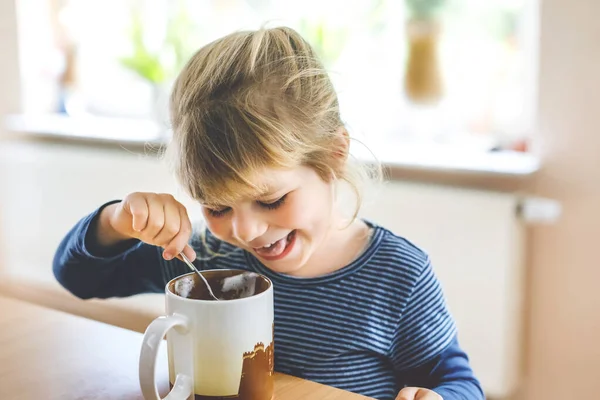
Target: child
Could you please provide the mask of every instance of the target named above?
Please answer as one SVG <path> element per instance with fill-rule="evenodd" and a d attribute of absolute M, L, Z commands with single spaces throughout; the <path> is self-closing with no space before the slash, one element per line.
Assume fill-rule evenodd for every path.
<path fill-rule="evenodd" d="M 170 146 L 178 179 L 190 195 L 201 203 L 208 230 L 194 235 L 185 207 L 168 194 L 132 193 L 120 201 L 109 202 L 80 221 L 61 243 L 54 261 L 54 275 L 63 286 L 80 298 L 128 296 L 144 292 L 163 292 L 167 281 L 189 271 L 176 256 L 182 251 L 202 269 L 243 268 L 266 275 L 275 283 L 275 370 L 380 399 L 458 400 L 483 398 L 482 391 L 457 340 L 455 327 L 426 254 L 408 241 L 371 222 L 347 216 L 336 202 L 336 185 L 345 180 L 355 191 L 360 203 L 359 176 L 348 161 L 349 138 L 339 114 L 337 98 L 330 81 L 308 43 L 289 27 L 230 34 L 205 46 L 192 57 L 175 82 L 170 105 L 174 140 Z"/>

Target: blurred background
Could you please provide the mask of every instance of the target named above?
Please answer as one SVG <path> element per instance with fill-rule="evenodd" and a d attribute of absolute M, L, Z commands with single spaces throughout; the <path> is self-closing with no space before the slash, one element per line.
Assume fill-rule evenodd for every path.
<path fill-rule="evenodd" d="M 254 29 L 262 25 L 286 25 L 297 29 L 315 48 L 329 71 L 339 92 L 345 119 L 356 134 L 367 132 L 372 142 L 428 142 L 487 150 L 493 148 L 523 149 L 530 135 L 534 119 L 537 40 L 537 10 L 535 1 L 421 0 L 370 0 L 349 4 L 343 0 L 289 2 L 265 0 L 232 1 L 182 0 L 143 1 L 21 0 L 16 2 L 22 111 L 29 114 L 62 114 L 70 117 L 151 118 L 167 131 L 164 100 L 178 71 L 193 52 L 204 44 L 235 30 Z M 44 125 L 60 124 L 61 119 L 51 118 Z M 32 118 L 20 122 L 33 124 Z"/>
<path fill-rule="evenodd" d="M 362 214 L 421 245 L 430 253 L 460 331 L 460 337 L 490 399 L 600 399 L 600 295 L 597 289 L 600 273 L 594 249 L 600 234 L 600 135 L 600 23 L 600 2 L 593 0 L 369 0 L 360 1 L 185 0 L 0 0 L 0 292 L 141 332 L 164 309 L 161 295 L 148 295 L 105 301 L 78 301 L 61 289 L 52 277 L 51 262 L 57 244 L 76 221 L 106 201 L 134 191 L 170 192 L 187 205 L 193 218 L 200 218 L 198 207 L 176 185 L 158 151 L 171 138 L 166 104 L 172 82 L 185 61 L 201 46 L 235 30 L 282 25 L 294 27 L 316 48 L 339 93 L 342 116 L 355 140 L 350 151 L 362 163 L 378 157 L 388 174 L 384 186 L 372 190 Z"/>

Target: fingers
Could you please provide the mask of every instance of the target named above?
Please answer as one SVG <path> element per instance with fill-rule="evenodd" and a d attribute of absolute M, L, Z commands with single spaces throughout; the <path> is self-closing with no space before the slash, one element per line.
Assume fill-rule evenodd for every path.
<path fill-rule="evenodd" d="M 147 202 L 145 196 L 139 193 L 135 193 L 127 196 L 123 201 L 123 209 L 132 216 L 132 227 L 134 231 L 139 232 L 145 229 L 148 221 L 149 215 L 149 211 Z"/>
<path fill-rule="evenodd" d="M 193 262 L 196 259 L 197 255 L 195 251 L 188 245 L 186 245 L 183 250 L 183 253 L 187 256 L 189 260 Z"/>
<path fill-rule="evenodd" d="M 119 227 L 119 231 L 136 238 L 146 243 L 159 246 L 164 248 L 163 257 L 169 261 L 183 251 L 190 260 L 197 258 L 195 252 L 188 244 L 192 232 L 191 223 L 185 207 L 169 194 L 141 193 L 133 193 L 125 197 L 121 205 L 121 211 L 116 214 L 114 226 Z"/>
<path fill-rule="evenodd" d="M 165 246 L 164 244 L 165 250 L 162 256 L 166 259 L 171 259 L 182 251 L 192 262 L 196 257 L 196 255 L 192 248 L 188 246 L 188 244 L 192 230 L 191 223 L 187 214 L 187 210 L 182 206 L 169 212 L 177 212 L 177 218 L 173 217 L 173 221 L 177 220 L 178 222 L 175 228 L 175 224 L 169 228 L 165 227 L 168 231 L 169 240 Z M 170 216 L 166 219 L 169 221 L 166 225 L 170 225 Z"/>
<path fill-rule="evenodd" d="M 158 233 L 152 238 L 153 242 L 164 247 L 166 247 L 181 230 L 181 220 L 179 208 L 179 204 L 174 201 L 170 201 L 169 199 L 163 199 L 166 201 L 161 201 L 162 209 L 162 224 Z"/>
<path fill-rule="evenodd" d="M 406 387 L 401 390 L 395 400 L 443 400 L 441 396 L 435 392 L 431 390 L 422 388 L 414 387 Z"/>
<path fill-rule="evenodd" d="M 416 395 L 419 390 L 419 388 L 413 387 L 406 387 L 401 390 L 396 398 L 396 400 L 414 400 L 416 399 Z"/>
<path fill-rule="evenodd" d="M 164 200 L 161 195 L 153 194 L 146 194 L 146 200 L 148 212 L 148 217 L 146 226 L 140 231 L 140 239 L 148 243 L 160 245 L 155 239 L 159 234 L 165 225 L 166 219 L 164 208 L 165 207 Z"/>
<path fill-rule="evenodd" d="M 423 389 L 419 389 L 416 395 L 415 396 L 415 400 L 443 400 L 443 399 L 440 395 L 435 392 L 431 390 Z"/>

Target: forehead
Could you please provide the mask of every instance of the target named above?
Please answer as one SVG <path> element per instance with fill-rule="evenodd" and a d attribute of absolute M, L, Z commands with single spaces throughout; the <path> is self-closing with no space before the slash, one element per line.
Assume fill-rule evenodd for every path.
<path fill-rule="evenodd" d="M 259 169 L 249 176 L 249 180 L 257 187 L 257 194 L 267 194 L 271 192 L 279 190 L 283 186 L 288 186 L 291 182 L 296 182 L 302 179 L 304 175 L 303 166 L 291 169 L 265 168 Z"/>
<path fill-rule="evenodd" d="M 305 180 L 307 172 L 304 167 L 298 167 L 291 169 L 267 168 L 262 168 L 258 169 L 247 176 L 247 182 L 227 182 L 224 186 L 220 186 L 212 189 L 209 196 L 202 204 L 218 206 L 234 203 L 241 200 L 252 199 L 278 194 L 283 191 L 288 190 L 292 187 L 301 183 Z"/>

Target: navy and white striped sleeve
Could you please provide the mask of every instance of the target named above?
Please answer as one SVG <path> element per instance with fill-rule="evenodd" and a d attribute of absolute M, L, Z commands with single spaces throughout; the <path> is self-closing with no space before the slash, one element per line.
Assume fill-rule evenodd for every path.
<path fill-rule="evenodd" d="M 162 248 L 144 243 L 136 239 L 128 240 L 113 246 L 104 247 L 99 244 L 95 234 L 97 221 L 103 208 L 121 200 L 115 200 L 106 203 L 79 221 L 62 240 L 56 251 L 53 262 L 53 272 L 58 282 L 66 289 L 76 296 L 84 299 L 95 298 L 124 297 L 147 292 L 163 293 L 165 285 L 169 280 L 189 271 L 183 262 L 177 259 L 166 261 L 162 256 Z M 207 257 L 205 249 L 200 246 L 194 246 L 199 260 L 194 262 L 199 269 L 207 269 L 211 265 L 201 260 Z M 216 239 L 212 238 L 213 247 Z"/>
<path fill-rule="evenodd" d="M 456 334 L 456 328 L 453 320 L 447 308 L 441 287 L 433 271 L 428 259 L 427 259 L 400 318 L 399 324 L 391 348 L 391 358 L 395 368 L 399 372 L 409 370 L 425 363 L 441 353 L 450 345 Z"/>
<path fill-rule="evenodd" d="M 481 400 L 485 398 L 481 387 L 472 370 L 467 356 L 458 344 L 455 324 L 447 308 L 441 287 L 428 260 L 427 260 L 410 296 L 401 317 L 391 350 L 392 361 L 399 376 L 403 377 L 401 384 L 426 388 L 434 390 L 446 400 Z"/>

